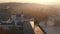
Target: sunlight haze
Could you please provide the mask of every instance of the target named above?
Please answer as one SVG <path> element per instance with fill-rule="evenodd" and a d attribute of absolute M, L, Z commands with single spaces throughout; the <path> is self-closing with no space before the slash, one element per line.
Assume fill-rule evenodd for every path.
<path fill-rule="evenodd" d="M 60 2 L 60 0 L 0 0 L 0 3 L 7 2 L 16 2 L 27 3 L 33 3 L 44 4 L 49 4 L 53 5 L 54 4 L 59 4 Z"/>

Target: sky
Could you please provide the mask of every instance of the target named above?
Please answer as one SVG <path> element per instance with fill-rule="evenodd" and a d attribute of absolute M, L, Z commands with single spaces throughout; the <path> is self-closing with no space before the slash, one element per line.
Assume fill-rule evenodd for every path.
<path fill-rule="evenodd" d="M 60 0 L 0 0 L 0 3 L 7 2 L 16 2 L 27 3 L 33 3 L 44 4 L 49 4 L 54 5 L 52 4 L 57 5 L 59 5 L 60 4 Z"/>

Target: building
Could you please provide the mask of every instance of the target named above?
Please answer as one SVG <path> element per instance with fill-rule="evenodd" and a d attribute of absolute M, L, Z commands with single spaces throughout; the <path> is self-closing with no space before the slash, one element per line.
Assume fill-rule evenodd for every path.
<path fill-rule="evenodd" d="M 0 29 L 2 26 L 2 29 L 8 32 L 9 32 L 9 30 L 13 29 L 12 32 L 14 29 L 15 32 L 13 33 L 18 34 L 24 34 L 22 33 L 26 34 L 30 34 L 28 33 L 32 34 L 36 34 L 34 32 L 34 18 L 29 16 L 27 16 L 22 13 L 22 14 L 17 15 L 15 14 L 11 15 L 10 18 L 9 18 L 5 20 L 2 19 L 0 25 Z"/>
<path fill-rule="evenodd" d="M 53 15 L 49 17 L 47 21 L 47 26 L 60 26 L 60 16 L 58 15 Z"/>

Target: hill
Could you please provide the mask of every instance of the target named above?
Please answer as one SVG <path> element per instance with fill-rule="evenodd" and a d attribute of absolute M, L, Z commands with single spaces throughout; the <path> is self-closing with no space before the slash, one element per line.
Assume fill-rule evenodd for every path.
<path fill-rule="evenodd" d="M 0 3 L 0 8 L 6 8 L 7 6 L 10 7 L 8 10 L 11 14 L 20 14 L 22 11 L 26 14 L 31 16 L 35 18 L 39 18 L 40 20 L 44 20 L 48 19 L 48 17 L 52 15 L 56 15 L 57 13 L 56 14 L 57 10 L 60 11 L 60 8 L 56 8 L 55 6 L 47 5 L 38 4 L 32 3 L 18 3 L 14 2 L 10 2 L 8 3 Z"/>

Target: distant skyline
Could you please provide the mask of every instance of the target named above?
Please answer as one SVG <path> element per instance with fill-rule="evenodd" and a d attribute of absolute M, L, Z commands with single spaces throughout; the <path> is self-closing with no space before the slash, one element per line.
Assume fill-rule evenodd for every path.
<path fill-rule="evenodd" d="M 59 5 L 60 4 L 60 0 L 0 0 L 0 3 L 7 2 L 16 2 L 27 3 L 35 3 L 42 4 L 53 5 Z"/>

